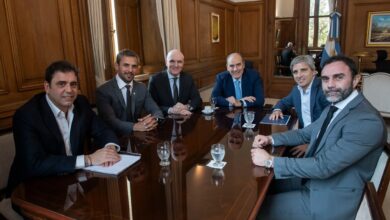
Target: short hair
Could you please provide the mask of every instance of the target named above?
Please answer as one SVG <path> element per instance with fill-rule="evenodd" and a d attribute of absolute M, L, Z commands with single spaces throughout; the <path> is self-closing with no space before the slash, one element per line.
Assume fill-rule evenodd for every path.
<path fill-rule="evenodd" d="M 290 65 L 290 69 L 292 73 L 294 65 L 298 64 L 299 63 L 305 63 L 309 66 L 311 70 L 316 70 L 314 59 L 309 55 L 301 55 L 296 57 L 291 61 Z"/>
<path fill-rule="evenodd" d="M 140 58 L 138 54 L 132 50 L 126 49 L 121 50 L 117 55 L 116 58 L 116 63 L 119 64 L 120 64 L 121 59 L 124 57 L 135 57 L 137 59 L 137 63 L 139 66 L 140 62 Z"/>
<path fill-rule="evenodd" d="M 342 62 L 349 67 L 350 70 L 352 74 L 352 77 L 355 77 L 358 73 L 356 63 L 350 58 L 346 56 L 342 55 L 338 55 L 336 56 L 330 57 L 329 59 L 325 61 L 322 69 L 324 69 L 326 65 L 336 62 Z"/>
<path fill-rule="evenodd" d="M 45 82 L 46 80 L 50 84 L 54 74 L 58 71 L 66 73 L 67 72 L 74 72 L 78 80 L 78 75 L 79 71 L 74 65 L 69 62 L 65 60 L 59 60 L 61 61 L 56 61 L 52 63 L 46 68 L 45 75 Z"/>
<path fill-rule="evenodd" d="M 245 61 L 242 55 L 240 55 L 242 54 L 238 52 L 234 52 L 232 53 L 231 53 L 227 56 L 226 61 L 227 64 L 229 59 L 229 58 L 234 55 L 239 55 L 241 58 L 243 65 Z"/>

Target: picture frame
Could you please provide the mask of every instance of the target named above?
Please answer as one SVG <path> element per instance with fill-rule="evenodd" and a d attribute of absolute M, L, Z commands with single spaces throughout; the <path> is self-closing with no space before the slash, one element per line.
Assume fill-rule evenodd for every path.
<path fill-rule="evenodd" d="M 377 12 L 369 12 L 368 15 L 367 21 L 368 21 L 367 25 L 366 46 L 369 47 L 390 47 L 390 11 L 381 11 Z"/>
<path fill-rule="evenodd" d="M 211 41 L 212 43 L 216 43 L 220 42 L 220 31 L 219 14 L 211 12 Z"/>

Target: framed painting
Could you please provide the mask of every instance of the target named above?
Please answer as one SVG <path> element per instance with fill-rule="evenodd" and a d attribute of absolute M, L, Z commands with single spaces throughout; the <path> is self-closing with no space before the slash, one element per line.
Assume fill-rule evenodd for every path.
<path fill-rule="evenodd" d="M 366 42 L 366 46 L 371 47 L 390 47 L 390 11 L 382 11 L 380 12 L 369 12 L 368 14 L 368 18 Z"/>
<path fill-rule="evenodd" d="M 211 41 L 212 43 L 216 43 L 220 42 L 220 33 L 219 14 L 213 13 L 211 13 Z"/>

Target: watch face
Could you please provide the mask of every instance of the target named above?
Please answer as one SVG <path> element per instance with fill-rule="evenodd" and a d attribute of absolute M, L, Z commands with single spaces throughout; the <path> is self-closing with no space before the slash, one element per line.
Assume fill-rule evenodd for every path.
<path fill-rule="evenodd" d="M 272 166 L 272 160 L 266 160 L 265 163 L 266 167 L 269 168 Z"/>

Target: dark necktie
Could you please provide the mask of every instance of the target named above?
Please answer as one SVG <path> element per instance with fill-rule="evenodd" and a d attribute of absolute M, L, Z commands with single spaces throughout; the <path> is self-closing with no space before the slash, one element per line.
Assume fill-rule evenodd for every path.
<path fill-rule="evenodd" d="M 174 93 L 173 98 L 175 104 L 176 104 L 178 100 L 178 90 L 177 85 L 176 83 L 178 78 L 176 77 L 174 77 L 173 80 L 174 80 L 173 85 L 173 95 Z"/>
<path fill-rule="evenodd" d="M 124 86 L 126 87 L 126 101 L 127 99 L 126 104 L 127 104 L 126 107 L 126 117 L 127 115 L 126 119 L 127 121 L 132 122 L 132 118 L 131 105 L 131 94 L 130 90 L 131 86 L 129 85 Z"/>
<path fill-rule="evenodd" d="M 323 136 L 332 118 L 334 113 L 336 112 L 338 108 L 332 105 L 331 105 L 329 109 L 328 113 L 325 119 L 323 124 L 322 125 L 320 131 L 316 140 L 314 144 L 309 150 L 309 151 L 306 155 L 306 157 L 312 157 L 314 154 L 317 148 L 320 143 Z"/>

